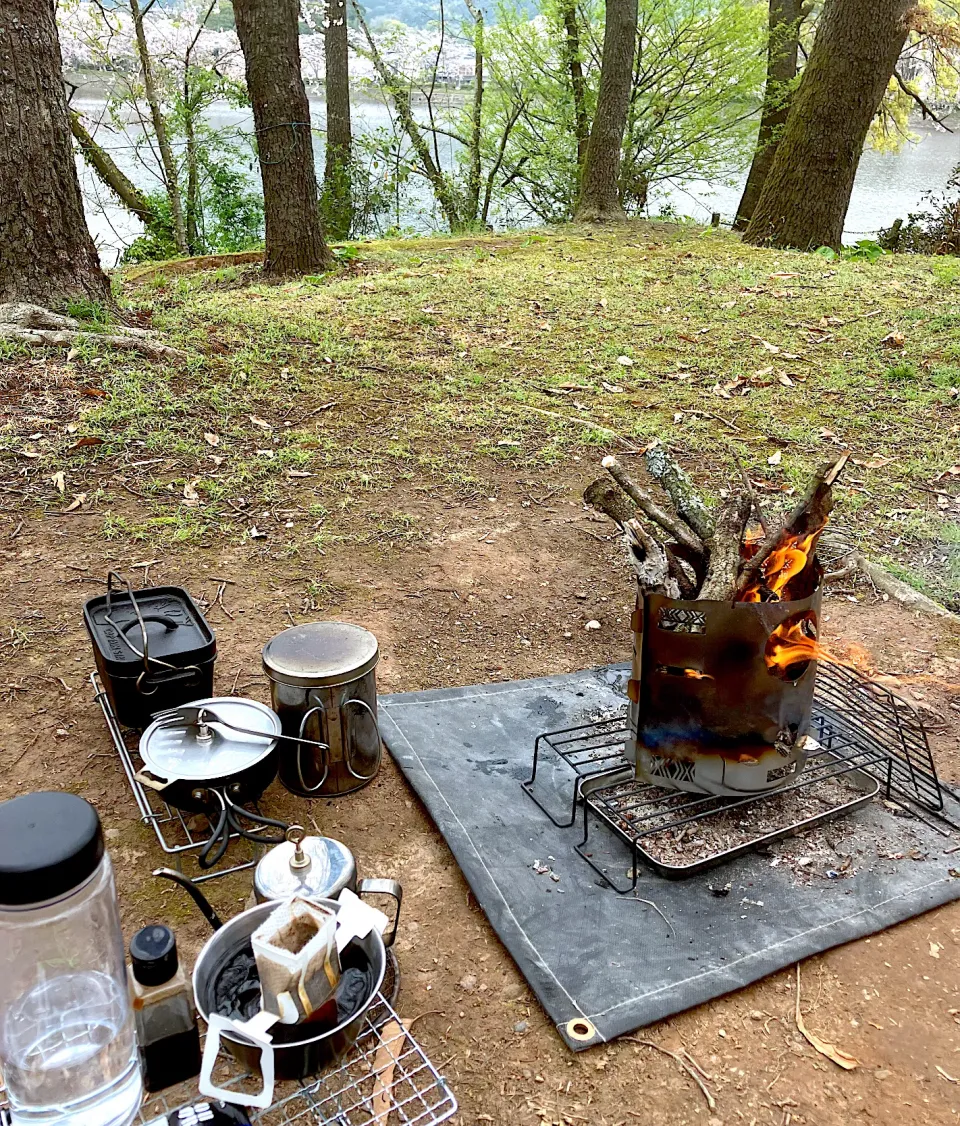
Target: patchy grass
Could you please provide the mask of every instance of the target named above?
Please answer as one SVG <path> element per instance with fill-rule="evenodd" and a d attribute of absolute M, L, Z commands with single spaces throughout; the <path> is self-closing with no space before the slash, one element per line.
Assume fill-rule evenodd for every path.
<path fill-rule="evenodd" d="M 942 598 L 957 599 L 960 472 L 950 473 L 960 458 L 960 269 L 953 260 L 903 256 L 851 262 L 745 247 L 733 236 L 691 228 L 639 223 L 612 230 L 362 244 L 336 274 L 271 287 L 251 267 L 229 267 L 127 284 L 123 300 L 192 357 L 184 366 L 160 365 L 99 348 L 92 336 L 71 365 L 8 348 L 0 355 L 10 388 L 34 366 L 57 367 L 69 410 L 8 414 L 0 447 L 45 504 L 59 507 L 81 492 L 101 510 L 110 536 L 171 542 L 250 536 L 253 528 L 281 529 L 291 551 L 322 551 L 324 542 L 420 536 L 417 520 L 384 495 L 402 485 L 426 493 L 477 494 L 498 464 L 531 474 L 560 473 L 578 489 L 604 451 L 630 452 L 656 436 L 671 444 L 709 493 L 731 479 L 734 450 L 766 496 L 776 500 L 800 486 L 813 467 L 848 447 L 855 452 L 837 515 L 846 532 Z M 68 477 L 63 500 L 48 481 L 61 468 Z"/>

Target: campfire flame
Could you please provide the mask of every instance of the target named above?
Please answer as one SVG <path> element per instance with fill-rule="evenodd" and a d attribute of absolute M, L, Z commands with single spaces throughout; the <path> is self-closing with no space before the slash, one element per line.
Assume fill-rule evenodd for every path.
<path fill-rule="evenodd" d="M 768 669 L 785 679 L 799 679 L 802 671 L 789 675 L 801 665 L 804 671 L 807 664 L 817 659 L 839 664 L 844 663 L 821 644 L 816 637 L 816 623 L 813 615 L 802 615 L 785 621 L 773 631 L 768 640 L 765 653 L 765 658 Z"/>
<path fill-rule="evenodd" d="M 773 549 L 764 561 L 755 580 L 744 592 L 740 600 L 745 602 L 778 601 L 790 599 L 789 583 L 805 570 L 825 524 L 813 532 L 805 536 L 788 535 L 782 544 Z"/>
<path fill-rule="evenodd" d="M 699 670 L 691 668 L 684 668 L 682 671 L 684 677 L 693 679 L 704 680 L 713 680 L 714 677 Z"/>

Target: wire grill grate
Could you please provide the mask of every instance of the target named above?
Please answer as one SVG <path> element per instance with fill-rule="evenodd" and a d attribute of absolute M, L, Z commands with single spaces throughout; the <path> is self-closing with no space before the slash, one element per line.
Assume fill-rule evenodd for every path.
<path fill-rule="evenodd" d="M 365 1021 L 361 1036 L 342 1064 L 311 1082 L 282 1085 L 280 1098 L 271 1107 L 250 1114 L 252 1126 L 284 1126 L 295 1123 L 312 1126 L 430 1126 L 447 1121 L 458 1109 L 457 1101 L 446 1082 L 410 1031 L 403 1027 L 393 1007 L 380 995 Z M 182 1086 L 150 1100 L 142 1107 L 139 1121 L 145 1124 L 180 1107 L 198 1101 L 199 1096 Z M 240 1086 L 248 1077 L 240 1076 L 221 1085 Z"/>
<path fill-rule="evenodd" d="M 885 688 L 843 667 L 821 664 L 818 670 L 811 733 L 821 745 L 798 778 L 776 790 L 739 798 L 721 798 L 656 787 L 636 780 L 634 767 L 624 753 L 628 730 L 627 707 L 614 716 L 540 735 L 535 743 L 531 778 L 520 785 L 557 827 L 571 827 L 582 805 L 584 836 L 577 850 L 619 893 L 635 889 L 640 861 L 668 879 L 688 876 L 727 861 L 751 849 L 852 811 L 882 792 L 887 799 L 901 802 L 924 821 L 922 810 L 936 814 L 938 821 L 956 828 L 943 814 L 943 796 L 922 721 L 911 705 Z M 701 854 L 692 863 L 672 864 L 658 860 L 650 848 L 650 838 L 672 833 L 742 809 L 756 822 L 756 832 L 742 834 L 736 845 Z M 630 887 L 623 888 L 588 851 L 591 817 L 607 826 L 631 849 L 634 859 Z M 537 791 L 537 777 L 548 751 L 570 779 L 570 810 L 560 817 Z M 784 795 L 802 794 L 801 815 L 778 812 Z M 842 782 L 841 791 L 835 785 L 828 796 L 823 786 Z"/>

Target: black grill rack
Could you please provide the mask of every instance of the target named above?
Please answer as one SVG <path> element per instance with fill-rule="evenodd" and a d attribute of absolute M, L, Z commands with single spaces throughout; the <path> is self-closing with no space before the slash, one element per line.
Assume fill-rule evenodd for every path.
<path fill-rule="evenodd" d="M 814 751 L 798 781 L 775 790 L 742 798 L 717 797 L 666 789 L 634 780 L 586 791 L 583 803 L 583 839 L 576 847 L 581 856 L 622 895 L 636 890 L 641 862 L 663 878 L 678 879 L 695 875 L 732 860 L 745 853 L 843 815 L 871 801 L 880 791 L 880 782 L 866 771 L 884 761 L 882 753 L 844 743 L 827 732 L 834 749 Z M 747 809 L 749 818 L 759 826 L 765 814 L 767 824 L 730 847 L 718 847 L 713 853 L 702 853 L 691 863 L 675 864 L 661 861 L 650 847 L 653 837 L 687 831 L 694 834 L 700 825 Z M 608 867 L 597 862 L 589 848 L 591 817 L 597 817 L 631 849 L 633 863 L 628 872 L 630 882 L 626 887 L 613 878 Z M 781 814 L 777 808 L 787 796 L 798 794 L 810 799 L 811 811 L 803 815 Z M 827 798 L 817 793 L 824 783 L 833 781 L 841 783 L 842 794 Z"/>
<path fill-rule="evenodd" d="M 626 768 L 632 773 L 632 768 L 625 757 L 624 749 L 627 733 L 626 708 L 621 714 L 553 732 L 541 734 L 535 741 L 531 779 L 521 783 L 522 788 L 557 827 L 567 828 L 573 825 L 584 784 L 596 778 L 615 776 Z M 573 774 L 573 788 L 569 816 L 559 819 L 537 795 L 535 785 L 543 749 L 551 752 L 558 757 Z"/>
<path fill-rule="evenodd" d="M 846 668 L 822 664 L 818 671 L 811 733 L 820 745 L 797 780 L 774 791 L 737 798 L 707 796 L 655 786 L 636 780 L 634 766 L 624 755 L 629 726 L 626 707 L 617 715 L 541 735 L 535 743 L 531 778 L 520 785 L 557 827 L 571 827 L 582 807 L 583 840 L 576 846 L 582 857 L 621 894 L 636 890 L 641 863 L 665 878 L 681 878 L 699 873 L 749 851 L 848 813 L 881 794 L 947 836 L 945 827 L 960 828 L 944 814 L 943 795 L 922 721 L 908 702 Z M 744 808 L 766 827 L 731 847 L 700 855 L 690 864 L 667 864 L 656 858 L 648 848 L 651 836 L 673 833 Z M 600 821 L 629 847 L 633 860 L 627 887 L 611 876 L 611 866 L 598 863 L 589 845 L 592 822 Z M 569 815 L 559 816 L 537 791 L 537 776 L 547 751 L 571 783 Z M 798 818 L 795 813 L 776 819 L 778 798 L 798 792 L 811 811 Z M 817 790 L 829 781 L 841 784 L 843 792 L 826 796 Z"/>

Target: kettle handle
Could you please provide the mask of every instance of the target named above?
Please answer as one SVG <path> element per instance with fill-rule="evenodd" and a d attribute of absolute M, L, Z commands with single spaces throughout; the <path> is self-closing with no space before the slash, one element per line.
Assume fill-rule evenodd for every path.
<path fill-rule="evenodd" d="M 401 884 L 397 880 L 386 878 L 364 878 L 358 882 L 357 893 L 361 897 L 368 894 L 381 894 L 389 896 L 395 900 L 396 906 L 392 925 L 389 930 L 383 937 L 384 947 L 391 947 L 395 940 L 401 911 L 403 892 Z"/>

